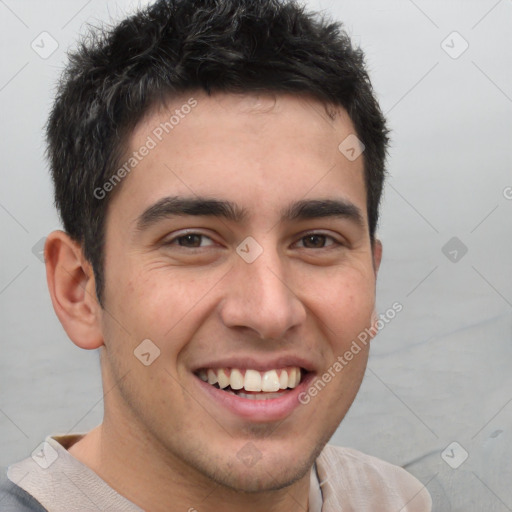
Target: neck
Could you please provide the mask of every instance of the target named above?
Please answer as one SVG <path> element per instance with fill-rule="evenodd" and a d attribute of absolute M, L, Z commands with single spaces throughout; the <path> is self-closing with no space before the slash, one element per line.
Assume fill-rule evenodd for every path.
<path fill-rule="evenodd" d="M 104 423 L 92 430 L 68 450 L 72 455 L 90 468 L 111 487 L 123 496 L 144 510 L 155 512 L 167 512 L 171 503 L 174 510 L 210 512 L 235 512 L 241 510 L 252 512 L 294 512 L 298 510 L 308 511 L 308 501 L 310 476 L 309 472 L 303 477 L 286 488 L 258 493 L 238 492 L 215 482 L 166 452 L 165 448 L 152 440 L 148 434 L 142 434 L 128 421 L 111 423 L 106 414 Z"/>

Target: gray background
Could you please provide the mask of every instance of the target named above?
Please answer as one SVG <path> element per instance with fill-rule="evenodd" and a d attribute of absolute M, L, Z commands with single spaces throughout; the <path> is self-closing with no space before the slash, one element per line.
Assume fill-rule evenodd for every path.
<path fill-rule="evenodd" d="M 404 309 L 374 340 L 369 368 L 357 400 L 331 442 L 350 446 L 406 467 L 426 484 L 439 511 L 512 511 L 512 345 L 512 164 L 511 160 L 512 126 L 512 0 L 451 1 L 411 0 L 334 1 L 308 1 L 314 9 L 324 9 L 343 21 L 355 42 L 365 49 L 373 83 L 394 134 L 389 163 L 390 176 L 385 194 L 379 235 L 385 247 L 378 288 L 379 311 L 383 312 L 398 300 Z M 25 457 L 50 433 L 87 430 L 101 421 L 103 404 L 97 353 L 77 349 L 67 338 L 53 312 L 46 286 L 44 267 L 36 255 L 39 240 L 60 224 L 52 206 L 51 186 L 44 157 L 42 131 L 66 52 L 86 23 L 117 19 L 138 4 L 127 0 L 56 1 L 0 0 L 0 33 L 2 64 L 0 69 L 1 141 L 0 233 L 1 239 L 0 291 L 1 338 L 0 381 L 0 467 Z M 30 47 L 34 39 L 40 53 L 49 52 L 52 42 L 42 32 L 47 31 L 60 45 L 53 54 L 44 59 Z M 458 238 L 443 250 L 452 237 Z"/>

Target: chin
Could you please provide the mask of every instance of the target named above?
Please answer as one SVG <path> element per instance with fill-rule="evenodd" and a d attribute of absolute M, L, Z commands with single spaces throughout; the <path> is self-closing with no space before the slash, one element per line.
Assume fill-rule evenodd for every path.
<path fill-rule="evenodd" d="M 260 454 L 252 444 L 248 443 L 249 448 L 244 453 L 241 449 L 235 462 L 227 460 L 223 471 L 217 468 L 207 476 L 219 484 L 238 492 L 253 493 L 270 492 L 288 487 L 305 476 L 311 468 L 317 455 L 313 453 L 306 457 L 303 455 L 298 461 L 299 452 L 285 458 L 275 451 L 269 458 L 268 454 Z"/>
<path fill-rule="evenodd" d="M 309 471 L 310 466 L 298 468 L 294 466 L 287 468 L 280 467 L 276 468 L 275 466 L 271 469 L 263 465 L 258 468 L 254 467 L 249 469 L 245 467 L 237 467 L 228 475 L 217 475 L 216 482 L 237 492 L 254 493 L 270 492 L 282 489 L 288 487 L 303 477 Z"/>

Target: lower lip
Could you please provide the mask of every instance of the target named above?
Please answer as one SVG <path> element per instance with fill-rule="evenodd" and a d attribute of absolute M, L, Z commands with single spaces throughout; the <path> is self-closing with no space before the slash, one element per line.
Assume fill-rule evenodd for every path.
<path fill-rule="evenodd" d="M 299 400 L 299 395 L 307 389 L 314 376 L 313 372 L 308 372 L 297 387 L 289 390 L 282 396 L 271 399 L 250 399 L 244 398 L 217 388 L 205 382 L 198 377 L 194 376 L 201 389 L 205 392 L 217 403 L 239 417 L 252 422 L 267 422 L 283 420 L 293 412 L 297 407 L 302 405 Z"/>

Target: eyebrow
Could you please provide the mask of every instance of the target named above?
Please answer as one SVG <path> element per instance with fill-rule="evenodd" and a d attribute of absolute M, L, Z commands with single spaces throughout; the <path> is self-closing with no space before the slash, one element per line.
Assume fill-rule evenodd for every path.
<path fill-rule="evenodd" d="M 344 218 L 349 220 L 363 228 L 365 224 L 363 215 L 359 207 L 349 201 L 342 199 L 325 199 L 323 200 L 301 200 L 292 204 L 282 212 L 282 220 L 292 221 L 295 220 L 305 220 L 317 218 L 333 217 L 338 218 Z"/>
<path fill-rule="evenodd" d="M 158 201 L 143 212 L 137 219 L 137 230 L 141 231 L 146 229 L 160 221 L 175 216 L 207 216 L 223 218 L 235 222 L 242 222 L 247 216 L 247 211 L 230 201 L 198 197 L 189 198 L 185 197 L 165 197 Z"/>
<path fill-rule="evenodd" d="M 222 218 L 238 223 L 244 221 L 248 216 L 247 210 L 230 201 L 200 197 L 165 197 L 148 208 L 140 215 L 136 221 L 137 230 L 142 231 L 163 220 L 176 216 L 205 216 Z M 343 199 L 318 199 L 314 200 L 299 200 L 281 211 L 281 221 L 292 221 L 331 217 L 348 219 L 362 228 L 365 224 L 362 212 L 355 204 Z"/>

